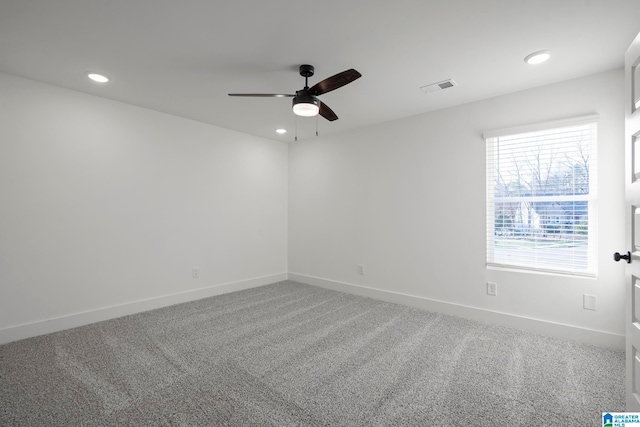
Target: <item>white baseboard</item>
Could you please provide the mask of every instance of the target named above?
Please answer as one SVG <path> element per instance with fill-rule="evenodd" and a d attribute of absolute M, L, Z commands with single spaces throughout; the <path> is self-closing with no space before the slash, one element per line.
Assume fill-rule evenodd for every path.
<path fill-rule="evenodd" d="M 618 349 L 625 349 L 625 336 L 563 324 L 482 309 L 395 292 L 383 290 L 296 273 L 281 273 L 278 274 L 218 285 L 102 308 L 0 329 L 0 344 L 72 328 L 106 320 L 209 297 L 270 284 L 289 279 L 298 282 L 376 299 L 415 307 L 427 310 L 519 329 L 538 334 Z"/>
<path fill-rule="evenodd" d="M 376 299 L 415 307 L 427 310 L 518 329 L 543 335 L 600 346 L 623 350 L 625 346 L 625 336 L 612 333 L 588 329 L 575 326 L 482 309 L 405 294 L 336 281 L 290 272 L 288 276 L 289 280 Z"/>
<path fill-rule="evenodd" d="M 287 272 L 273 275 L 249 279 L 236 282 L 215 285 L 208 287 L 167 295 L 97 309 L 9 327 L 0 329 L 0 344 L 3 344 L 27 338 L 72 328 L 137 313 L 218 295 L 266 285 L 277 282 L 287 280 Z"/>

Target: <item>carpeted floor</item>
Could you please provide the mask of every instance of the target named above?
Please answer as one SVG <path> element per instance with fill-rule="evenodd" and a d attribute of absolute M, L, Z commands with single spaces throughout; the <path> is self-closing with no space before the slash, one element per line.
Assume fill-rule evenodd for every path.
<path fill-rule="evenodd" d="M 624 352 L 574 343 L 291 282 L 280 283 L 187 303 L 0 346 L 0 426 L 544 426 L 601 426 L 602 411 L 624 411 Z"/>

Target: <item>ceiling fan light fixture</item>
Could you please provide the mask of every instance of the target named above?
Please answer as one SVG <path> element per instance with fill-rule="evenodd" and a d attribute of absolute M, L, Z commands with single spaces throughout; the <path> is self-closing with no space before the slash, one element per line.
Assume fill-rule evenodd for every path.
<path fill-rule="evenodd" d="M 303 91 L 298 91 L 292 102 L 294 114 L 305 117 L 311 117 L 316 116 L 319 112 L 319 107 L 320 101 L 315 97 Z"/>
<path fill-rule="evenodd" d="M 315 116 L 319 113 L 319 109 L 318 105 L 311 103 L 298 103 L 293 106 L 293 110 L 294 114 L 305 117 L 311 117 Z"/>

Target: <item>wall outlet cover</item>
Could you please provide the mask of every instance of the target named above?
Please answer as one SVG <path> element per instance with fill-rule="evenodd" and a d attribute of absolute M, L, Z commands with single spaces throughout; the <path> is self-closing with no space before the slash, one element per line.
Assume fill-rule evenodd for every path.
<path fill-rule="evenodd" d="M 496 296 L 497 296 L 497 283 L 487 282 L 487 295 Z"/>
<path fill-rule="evenodd" d="M 595 311 L 597 308 L 597 299 L 596 295 L 592 295 L 584 294 L 583 297 L 583 308 L 587 310 L 591 310 Z"/>

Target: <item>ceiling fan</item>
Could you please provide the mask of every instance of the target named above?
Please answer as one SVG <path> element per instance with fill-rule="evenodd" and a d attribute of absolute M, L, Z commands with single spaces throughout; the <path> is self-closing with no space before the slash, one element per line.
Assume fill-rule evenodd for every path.
<path fill-rule="evenodd" d="M 258 97 L 293 97 L 293 111 L 296 115 L 308 117 L 319 115 L 330 121 L 338 120 L 338 116 L 324 103 L 316 97 L 339 88 L 361 77 L 360 73 L 354 69 L 347 70 L 330 77 L 316 84 L 310 88 L 308 86 L 308 78 L 314 75 L 314 66 L 306 64 L 299 67 L 299 74 L 305 78 L 305 85 L 303 89 L 299 90 L 295 94 L 272 94 L 250 93 L 230 93 L 229 96 Z"/>

